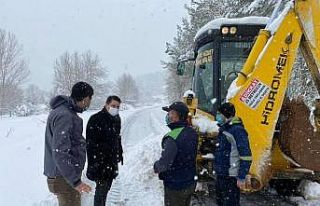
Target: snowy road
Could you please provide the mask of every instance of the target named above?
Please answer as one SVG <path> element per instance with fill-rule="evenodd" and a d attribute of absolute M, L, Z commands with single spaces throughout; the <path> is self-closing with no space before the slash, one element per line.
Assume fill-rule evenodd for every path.
<path fill-rule="evenodd" d="M 160 146 L 162 136 L 169 130 L 165 125 L 164 120 L 165 112 L 161 111 L 161 106 L 155 106 L 153 107 L 148 107 L 137 110 L 123 118 L 122 131 L 122 141 L 124 153 L 124 165 L 120 166 L 119 175 L 113 183 L 112 187 L 108 195 L 107 202 L 107 206 L 140 206 L 143 202 L 147 205 L 159 206 L 163 205 L 163 194 L 162 183 L 153 172 L 153 163 L 158 158 L 161 151 Z M 91 193 L 82 197 L 83 205 L 88 206 L 93 205 L 93 193 Z"/>
<path fill-rule="evenodd" d="M 146 205 L 151 205 L 158 206 L 162 205 L 162 182 L 158 180 L 158 176 L 153 173 L 153 163 L 158 158 L 161 151 L 160 146 L 161 138 L 168 130 L 164 123 L 164 119 L 165 113 L 161 111 L 160 106 L 139 110 L 130 116 L 124 123 L 122 132 L 124 152 L 124 164 L 120 169 L 119 178 L 115 181 L 108 200 L 111 204 L 109 205 L 119 205 L 119 202 L 113 201 L 114 197 L 120 198 L 121 205 L 135 206 L 139 206 L 143 203 L 149 203 Z M 117 191 L 121 191 L 120 195 L 118 195 Z"/>
<path fill-rule="evenodd" d="M 159 158 L 161 151 L 160 145 L 162 136 L 169 130 L 164 123 L 165 112 L 161 111 L 161 105 L 136 109 L 121 112 L 123 122 L 122 129 L 122 134 L 124 153 L 124 165 L 120 167 L 119 176 L 114 182 L 108 197 L 107 206 L 139 206 L 143 205 L 148 206 L 163 206 L 163 190 L 162 183 L 153 172 L 153 164 L 155 160 Z M 42 173 L 43 167 L 44 133 L 47 114 L 27 117 L 8 118 L 0 119 L 0 161 L 1 165 L 0 174 L 0 205 L 11 206 L 57 206 L 56 197 L 48 192 L 45 178 Z M 319 193 L 316 200 L 305 200 L 300 197 L 291 198 L 290 201 L 279 198 L 276 193 L 269 190 L 263 193 L 254 194 L 242 196 L 242 205 L 249 206 L 266 206 L 270 205 L 279 206 L 297 205 L 302 206 L 320 206 Z M 199 205 L 214 206 L 214 200 L 209 198 L 202 197 L 198 200 L 195 199 L 193 205 Z M 83 206 L 93 206 L 93 192 L 82 196 Z M 88 112 L 82 115 L 85 126 L 89 116 L 94 112 Z M 311 190 L 320 191 L 318 183 L 310 188 Z M 94 186 L 94 183 L 84 178 L 84 181 Z"/>

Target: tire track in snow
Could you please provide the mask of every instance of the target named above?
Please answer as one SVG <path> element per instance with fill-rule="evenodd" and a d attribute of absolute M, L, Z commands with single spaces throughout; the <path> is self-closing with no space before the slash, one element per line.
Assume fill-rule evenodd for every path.
<path fill-rule="evenodd" d="M 163 124 L 160 123 L 160 117 L 162 117 L 162 112 L 160 107 L 158 106 L 154 106 L 156 107 L 152 107 L 143 109 L 137 111 L 128 118 L 126 122 L 124 122 L 122 133 L 122 137 L 123 145 L 125 145 L 128 149 L 132 146 L 134 146 L 139 142 L 143 140 L 147 137 L 153 134 L 153 135 L 157 135 L 162 134 L 166 131 L 166 127 L 164 125 L 164 121 L 163 119 Z M 163 112 L 163 118 L 164 116 L 165 112 L 164 114 Z M 157 113 L 157 115 L 154 114 Z"/>

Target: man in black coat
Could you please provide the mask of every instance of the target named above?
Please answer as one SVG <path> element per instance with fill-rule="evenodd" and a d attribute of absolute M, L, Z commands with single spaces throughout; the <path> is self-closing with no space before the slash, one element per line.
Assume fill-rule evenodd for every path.
<path fill-rule="evenodd" d="M 116 96 L 109 96 L 103 109 L 99 112 L 91 116 L 88 123 L 86 131 L 87 152 L 88 162 L 87 177 L 91 180 L 96 182 L 96 187 L 94 199 L 94 206 L 105 206 L 107 194 L 111 187 L 113 179 L 115 179 L 118 174 L 118 164 L 120 161 L 123 165 L 122 149 L 120 132 L 121 128 L 121 120 L 119 114 L 119 109 L 121 102 L 120 98 Z"/>

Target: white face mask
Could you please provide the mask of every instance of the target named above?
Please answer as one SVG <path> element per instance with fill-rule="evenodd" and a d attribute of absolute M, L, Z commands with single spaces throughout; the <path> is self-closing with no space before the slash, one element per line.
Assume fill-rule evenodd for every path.
<path fill-rule="evenodd" d="M 111 107 L 110 107 L 108 111 L 112 116 L 115 116 L 119 114 L 119 109 Z"/>

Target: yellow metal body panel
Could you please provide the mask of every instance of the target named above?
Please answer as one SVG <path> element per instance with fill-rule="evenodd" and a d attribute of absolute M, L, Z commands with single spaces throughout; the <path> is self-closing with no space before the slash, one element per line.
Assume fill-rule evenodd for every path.
<path fill-rule="evenodd" d="M 254 69 L 255 63 L 260 54 L 263 50 L 267 42 L 270 37 L 270 32 L 266 30 L 260 30 L 259 34 L 257 38 L 250 54 L 250 55 L 246 61 L 240 74 L 237 80 L 237 86 L 241 86 L 242 85 L 246 82 L 247 78 L 247 75 L 251 73 Z"/>
<path fill-rule="evenodd" d="M 302 53 L 305 59 L 312 76 L 319 92 L 320 90 L 320 69 L 319 71 L 320 65 L 320 0 L 296 0 L 295 3 L 295 10 L 297 14 L 300 25 L 303 28 L 304 32 L 303 38 L 300 45 Z"/>
<path fill-rule="evenodd" d="M 273 137 L 276 125 L 283 101 L 295 58 L 302 34 L 302 31 L 295 13 L 292 9 L 284 18 L 274 35 L 270 37 L 264 49 L 255 63 L 251 66 L 255 68 L 248 76 L 247 80 L 241 87 L 238 93 L 230 101 L 235 105 L 238 117 L 241 117 L 248 132 L 250 144 L 252 152 L 253 160 L 250 170 L 250 174 L 254 177 L 261 183 L 261 188 L 271 177 L 271 156 Z"/>
<path fill-rule="evenodd" d="M 307 40 L 317 64 L 319 67 L 320 63 L 319 61 L 320 59 L 320 1 L 318 0 L 297 0 L 295 4 L 295 11 L 297 14 L 299 22 L 304 31 L 304 34 Z"/>

